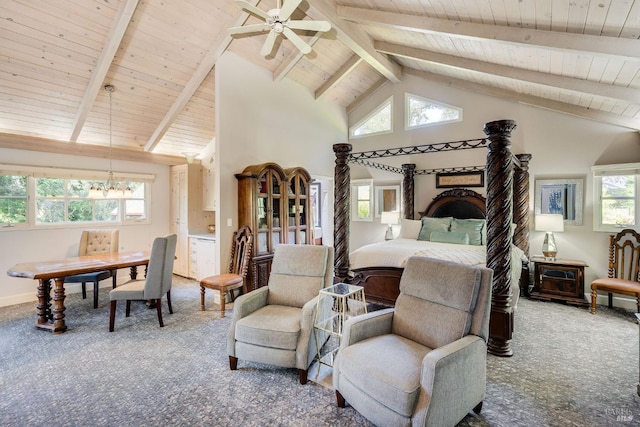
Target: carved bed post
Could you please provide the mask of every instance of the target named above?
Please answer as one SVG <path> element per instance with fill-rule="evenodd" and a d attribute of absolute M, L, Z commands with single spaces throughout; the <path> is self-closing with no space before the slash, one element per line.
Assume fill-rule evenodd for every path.
<path fill-rule="evenodd" d="M 516 225 L 513 241 L 514 244 L 523 251 L 528 259 L 530 250 L 529 235 L 529 164 L 532 157 L 531 154 L 520 154 L 515 156 L 519 160 L 519 165 L 514 172 L 514 205 L 513 220 Z M 522 275 L 520 286 L 521 291 L 527 296 L 529 295 L 528 270 L 528 263 L 522 267 L 526 268 L 527 274 Z"/>
<path fill-rule="evenodd" d="M 352 148 L 351 144 L 345 143 L 333 144 L 333 149 L 336 156 L 334 174 L 334 248 L 335 252 L 334 269 L 334 282 L 342 282 L 346 280 L 349 270 L 349 238 L 350 216 L 350 169 L 348 163 L 348 158 Z"/>
<path fill-rule="evenodd" d="M 415 164 L 402 164 L 403 178 L 403 210 L 405 219 L 414 219 L 414 197 L 415 193 L 414 186 L 414 177 L 416 166 Z"/>
<path fill-rule="evenodd" d="M 510 229 L 513 217 L 513 163 L 509 138 L 516 125 L 514 120 L 501 120 L 487 123 L 483 129 L 489 140 L 486 169 L 487 181 L 487 266 L 494 271 L 492 290 L 492 301 L 488 347 L 490 353 L 499 356 L 512 356 L 511 342 L 513 330 L 513 308 L 511 304 L 511 294 L 510 281 L 511 275 L 510 254 L 511 250 Z"/>

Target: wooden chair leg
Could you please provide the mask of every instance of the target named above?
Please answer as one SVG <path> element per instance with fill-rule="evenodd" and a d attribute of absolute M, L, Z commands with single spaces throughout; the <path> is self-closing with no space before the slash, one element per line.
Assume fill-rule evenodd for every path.
<path fill-rule="evenodd" d="M 342 408 L 346 407 L 346 402 L 344 398 L 338 390 L 335 391 L 336 396 L 337 404 L 338 407 Z"/>
<path fill-rule="evenodd" d="M 473 408 L 473 412 L 477 414 L 480 414 L 483 404 L 483 401 L 480 402 L 480 403 Z"/>
<path fill-rule="evenodd" d="M 166 295 L 167 296 L 167 300 L 169 312 L 171 314 L 173 314 L 173 312 L 170 294 L 170 290 L 169 290 Z M 160 301 L 159 299 L 158 301 Z"/>
<path fill-rule="evenodd" d="M 229 360 L 230 370 L 237 370 L 238 358 L 233 356 L 229 356 Z"/>
<path fill-rule="evenodd" d="M 204 286 L 201 285 L 200 288 L 200 309 L 201 311 L 205 311 L 205 290 Z"/>
<path fill-rule="evenodd" d="M 115 289 L 117 285 L 117 270 L 113 270 L 111 271 L 112 277 L 112 288 Z"/>
<path fill-rule="evenodd" d="M 222 289 L 220 291 L 220 299 L 221 313 L 220 317 L 223 318 L 225 317 L 225 312 L 226 294 L 226 290 Z"/>
<path fill-rule="evenodd" d="M 86 282 L 82 282 L 81 289 L 82 287 L 82 299 L 86 299 Z"/>
<path fill-rule="evenodd" d="M 301 385 L 305 385 L 307 382 L 308 370 L 305 370 L 299 369 L 299 380 Z"/>
<path fill-rule="evenodd" d="M 594 315 L 596 314 L 597 294 L 597 290 L 592 288 L 591 293 L 591 306 L 590 313 Z"/>
<path fill-rule="evenodd" d="M 129 317 L 130 316 L 130 312 L 131 302 L 130 300 L 126 300 L 126 304 L 125 317 Z"/>
<path fill-rule="evenodd" d="M 114 328 L 115 317 L 116 309 L 116 305 L 117 301 L 116 300 L 112 300 L 110 304 L 110 309 L 109 328 L 109 332 L 113 332 Z"/>
<path fill-rule="evenodd" d="M 160 327 L 162 327 L 164 326 L 162 316 L 161 302 L 161 298 L 160 298 L 156 300 L 156 303 L 157 315 Z"/>
<path fill-rule="evenodd" d="M 98 299 L 99 285 L 99 281 L 97 280 L 94 281 L 93 301 L 93 307 L 95 310 L 98 306 Z"/>
<path fill-rule="evenodd" d="M 610 291 L 608 294 L 608 308 L 613 308 L 613 295 Z"/>

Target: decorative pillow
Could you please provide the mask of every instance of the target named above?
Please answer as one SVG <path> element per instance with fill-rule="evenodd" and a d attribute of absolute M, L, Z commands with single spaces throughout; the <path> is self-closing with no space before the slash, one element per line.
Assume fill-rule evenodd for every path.
<path fill-rule="evenodd" d="M 429 241 L 430 237 L 432 231 L 448 231 L 452 221 L 452 217 L 435 218 L 427 217 L 422 217 L 422 226 L 417 240 Z"/>
<path fill-rule="evenodd" d="M 412 220 L 403 218 L 401 221 L 401 227 L 398 238 L 417 239 L 420 232 L 423 223 L 419 220 Z"/>
<path fill-rule="evenodd" d="M 459 219 L 453 218 L 451 225 L 451 231 L 462 232 L 468 233 L 469 237 L 469 245 L 482 245 L 482 231 L 485 226 L 486 220 L 482 219 Z"/>
<path fill-rule="evenodd" d="M 468 245 L 469 243 L 469 237 L 468 233 L 464 232 L 460 232 L 452 231 L 448 232 L 444 231 L 432 231 L 430 235 L 430 241 L 435 242 L 450 243 Z"/>

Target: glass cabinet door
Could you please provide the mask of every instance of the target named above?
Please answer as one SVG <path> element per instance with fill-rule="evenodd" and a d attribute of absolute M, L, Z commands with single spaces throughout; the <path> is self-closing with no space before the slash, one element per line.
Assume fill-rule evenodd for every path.
<path fill-rule="evenodd" d="M 288 195 L 287 206 L 288 226 L 287 243 L 303 244 L 307 243 L 307 233 L 308 201 L 308 183 L 306 178 L 299 174 L 295 174 L 290 179 L 288 185 Z"/>
<path fill-rule="evenodd" d="M 272 252 L 276 246 L 281 243 L 282 225 L 281 198 L 281 187 L 282 183 L 277 173 L 271 169 L 267 169 L 263 174 L 258 177 L 257 184 L 258 195 L 257 196 L 257 219 L 258 231 L 257 246 L 256 250 L 258 254 L 263 254 Z"/>

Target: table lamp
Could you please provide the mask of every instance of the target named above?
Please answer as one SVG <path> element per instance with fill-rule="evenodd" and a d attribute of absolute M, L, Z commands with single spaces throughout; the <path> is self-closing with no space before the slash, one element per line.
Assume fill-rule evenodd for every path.
<path fill-rule="evenodd" d="M 393 234 L 392 225 L 399 224 L 399 212 L 395 211 L 383 211 L 381 215 L 381 223 L 388 225 L 385 236 L 385 240 L 393 240 Z"/>
<path fill-rule="evenodd" d="M 564 232 L 564 217 L 560 214 L 540 214 L 535 216 L 535 231 L 542 231 L 546 232 L 545 238 L 543 244 L 542 251 L 546 260 L 549 261 L 555 261 L 557 252 L 557 248 L 553 232 Z"/>

